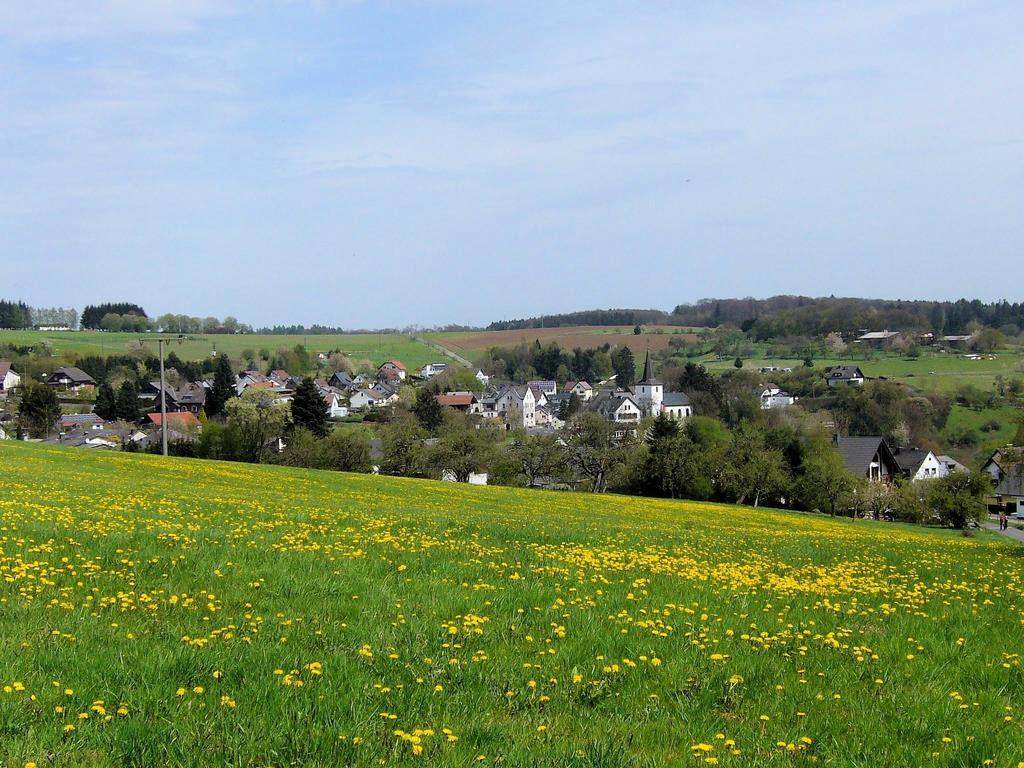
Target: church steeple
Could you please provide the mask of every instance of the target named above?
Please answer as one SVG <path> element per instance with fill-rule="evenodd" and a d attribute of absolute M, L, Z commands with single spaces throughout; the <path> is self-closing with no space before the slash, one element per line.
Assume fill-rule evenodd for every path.
<path fill-rule="evenodd" d="M 646 355 L 643 378 L 639 384 L 661 384 L 654 378 L 653 371 L 649 350 L 648 348 Z"/>

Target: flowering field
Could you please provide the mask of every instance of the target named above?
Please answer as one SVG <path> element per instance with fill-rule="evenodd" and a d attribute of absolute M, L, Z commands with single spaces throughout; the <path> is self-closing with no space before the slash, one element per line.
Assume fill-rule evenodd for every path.
<path fill-rule="evenodd" d="M 1024 607 L 1021 551 L 1005 541 L 714 505 L 536 492 L 49 448 L 6 442 L 0 453 L 0 765 L 192 765 L 335 766 L 345 765 L 686 766 L 1017 766 L 1024 758 L 1022 650 Z"/>

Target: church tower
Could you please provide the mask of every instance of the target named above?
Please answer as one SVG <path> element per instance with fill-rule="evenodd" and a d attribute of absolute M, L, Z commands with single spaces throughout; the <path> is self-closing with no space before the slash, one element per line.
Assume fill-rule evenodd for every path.
<path fill-rule="evenodd" d="M 637 385 L 635 389 L 636 398 L 645 416 L 657 416 L 661 413 L 664 393 L 662 383 L 654 377 L 649 350 L 646 355 L 643 378 Z"/>

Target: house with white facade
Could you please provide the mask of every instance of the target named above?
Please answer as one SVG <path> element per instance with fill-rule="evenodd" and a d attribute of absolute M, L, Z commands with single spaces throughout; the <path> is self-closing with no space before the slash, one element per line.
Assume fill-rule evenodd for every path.
<path fill-rule="evenodd" d="M 490 395 L 483 398 L 481 402 L 481 412 L 484 417 L 503 418 L 509 427 L 531 428 L 536 426 L 536 400 L 532 390 L 528 387 L 510 385 L 506 384 Z"/>
<path fill-rule="evenodd" d="M 346 418 L 349 414 L 349 408 L 344 402 L 341 396 L 336 392 L 329 391 L 321 395 L 328 408 L 328 417 L 334 419 Z"/>
<path fill-rule="evenodd" d="M 836 366 L 829 369 L 826 374 L 826 380 L 829 387 L 844 386 L 860 386 L 864 384 L 865 376 L 859 367 L 855 366 Z"/>
<path fill-rule="evenodd" d="M 407 374 L 406 367 L 400 360 L 392 359 L 381 364 L 378 369 L 378 378 L 389 381 L 398 382 L 405 381 Z"/>
<path fill-rule="evenodd" d="M 20 386 L 21 381 L 21 377 L 13 370 L 12 365 L 9 361 L 0 361 L 0 396 L 10 390 Z"/>
<path fill-rule="evenodd" d="M 760 393 L 761 410 L 767 410 L 779 408 L 784 408 L 792 405 L 796 402 L 797 398 L 774 384 L 768 384 L 764 390 Z"/>
<path fill-rule="evenodd" d="M 447 363 L 428 363 L 421 368 L 419 374 L 422 379 L 430 379 L 447 371 L 449 367 Z"/>
<path fill-rule="evenodd" d="M 576 394 L 579 399 L 584 402 L 589 401 L 595 394 L 592 386 L 587 381 L 567 381 L 562 391 L 571 394 Z"/>
<path fill-rule="evenodd" d="M 482 369 L 478 369 L 475 375 L 476 380 L 482 385 L 486 387 L 489 383 L 491 377 L 485 373 Z"/>
<path fill-rule="evenodd" d="M 90 376 L 79 368 L 71 366 L 59 368 L 47 377 L 46 382 L 49 386 L 60 389 L 76 393 L 84 389 L 97 386 L 95 380 Z"/>
<path fill-rule="evenodd" d="M 557 382 L 549 380 L 532 380 L 527 382 L 527 386 L 532 389 L 540 392 L 546 395 L 553 395 L 558 391 Z"/>
<path fill-rule="evenodd" d="M 399 399 L 397 393 L 393 392 L 386 393 L 373 388 L 358 390 L 350 396 L 349 403 L 349 409 L 353 411 L 363 410 L 369 408 L 375 408 L 384 407 L 392 404 Z"/>
<path fill-rule="evenodd" d="M 901 449 L 895 455 L 896 462 L 899 466 L 903 476 L 913 481 L 930 480 L 945 477 L 949 471 L 947 466 L 932 451 L 911 449 Z"/>

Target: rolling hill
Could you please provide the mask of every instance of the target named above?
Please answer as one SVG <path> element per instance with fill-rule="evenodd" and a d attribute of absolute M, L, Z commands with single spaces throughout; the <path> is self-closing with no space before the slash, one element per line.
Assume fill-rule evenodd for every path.
<path fill-rule="evenodd" d="M 496 765 L 516 766 L 797 765 L 1016 765 L 1024 750 L 1018 711 L 1024 687 L 1020 658 L 1024 580 L 1020 549 L 987 533 L 968 538 L 944 532 L 719 505 L 509 489 L 0 443 L 0 704 L 3 765 Z"/>

